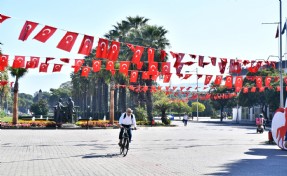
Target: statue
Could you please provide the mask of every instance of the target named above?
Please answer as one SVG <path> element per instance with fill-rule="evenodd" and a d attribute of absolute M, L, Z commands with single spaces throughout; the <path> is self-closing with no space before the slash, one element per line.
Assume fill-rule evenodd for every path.
<path fill-rule="evenodd" d="M 67 113 L 67 119 L 72 123 L 74 123 L 73 115 L 75 111 L 74 108 L 74 102 L 70 96 L 68 99 L 68 104 L 67 108 L 68 106 Z"/>
<path fill-rule="evenodd" d="M 54 108 L 54 119 L 56 123 L 61 123 L 62 121 L 63 116 L 64 114 L 62 108 L 63 110 L 64 105 L 62 103 L 62 97 L 61 99 L 60 97 L 58 102 Z"/>

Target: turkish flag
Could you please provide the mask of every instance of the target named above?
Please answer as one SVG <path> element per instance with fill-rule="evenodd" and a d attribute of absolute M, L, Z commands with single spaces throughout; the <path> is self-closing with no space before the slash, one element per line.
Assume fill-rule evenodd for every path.
<path fill-rule="evenodd" d="M 60 72 L 63 65 L 64 64 L 54 64 L 54 66 L 52 72 Z"/>
<path fill-rule="evenodd" d="M 65 63 L 69 63 L 70 59 L 68 58 L 60 58 L 61 61 Z"/>
<path fill-rule="evenodd" d="M 128 43 L 126 44 L 129 49 L 134 52 L 135 50 L 134 45 Z"/>
<path fill-rule="evenodd" d="M 24 68 L 25 66 L 25 56 L 15 56 L 12 66 L 12 68 Z"/>
<path fill-rule="evenodd" d="M 243 93 L 248 93 L 248 87 L 244 87 L 243 89 Z"/>
<path fill-rule="evenodd" d="M 204 56 L 199 55 L 198 62 L 198 66 L 203 67 L 203 64 Z"/>
<path fill-rule="evenodd" d="M 148 51 L 148 63 L 150 63 L 154 62 L 154 52 L 155 52 L 154 48 L 148 48 L 147 53 Z"/>
<path fill-rule="evenodd" d="M 220 85 L 222 80 L 223 75 L 222 77 L 222 75 L 217 75 L 215 80 L 214 83 L 216 85 Z"/>
<path fill-rule="evenodd" d="M 88 77 L 90 71 L 90 67 L 86 66 L 85 65 L 82 69 L 82 71 L 81 76 L 84 77 Z"/>
<path fill-rule="evenodd" d="M 139 63 L 144 50 L 144 47 L 140 46 L 136 46 L 135 51 L 132 58 L 132 63 L 136 64 Z"/>
<path fill-rule="evenodd" d="M 170 73 L 170 62 L 163 62 L 161 63 L 162 69 L 161 70 L 163 75 Z"/>
<path fill-rule="evenodd" d="M 201 74 L 197 74 L 197 79 L 199 79 L 204 75 Z"/>
<path fill-rule="evenodd" d="M 138 75 L 138 71 L 136 70 L 132 70 L 130 74 L 130 82 L 134 82 L 132 83 L 137 82 Z"/>
<path fill-rule="evenodd" d="M 164 61 L 167 54 L 164 50 L 161 50 L 160 53 L 160 57 L 161 61 Z"/>
<path fill-rule="evenodd" d="M 58 28 L 56 28 L 49 26 L 46 25 L 33 39 L 35 39 L 39 41 L 44 43 L 54 34 L 57 29 Z"/>
<path fill-rule="evenodd" d="M 35 62 L 31 61 L 27 61 L 26 63 L 26 67 L 24 68 L 28 69 L 31 68 L 35 68 Z"/>
<path fill-rule="evenodd" d="M 121 61 L 120 64 L 119 72 L 124 74 L 126 77 L 128 74 L 130 62 L 128 61 Z"/>
<path fill-rule="evenodd" d="M 52 60 L 56 59 L 51 57 L 46 57 L 46 62 L 44 63 L 48 63 L 51 59 Z"/>
<path fill-rule="evenodd" d="M 171 77 L 171 73 L 167 74 L 165 74 L 163 78 L 163 83 L 169 83 Z"/>
<path fill-rule="evenodd" d="M 191 74 L 185 74 L 185 77 L 184 75 L 183 79 L 187 79 L 193 75 Z"/>
<path fill-rule="evenodd" d="M 284 77 L 283 80 L 285 83 L 286 85 L 287 83 L 287 77 Z"/>
<path fill-rule="evenodd" d="M 211 60 L 212 65 L 215 66 L 216 66 L 216 57 L 210 57 L 209 55 L 209 57 Z"/>
<path fill-rule="evenodd" d="M 177 68 L 181 63 L 185 54 L 183 53 L 174 53 L 174 58 L 175 56 L 176 60 L 174 64 L 174 67 Z"/>
<path fill-rule="evenodd" d="M 244 60 L 243 63 L 244 67 L 245 66 L 251 62 L 248 60 Z"/>
<path fill-rule="evenodd" d="M 226 76 L 225 79 L 226 77 L 225 86 L 228 88 L 232 88 L 233 77 L 231 76 Z"/>
<path fill-rule="evenodd" d="M 80 69 L 84 62 L 84 59 L 75 59 L 75 65 L 73 66 L 74 68 L 74 73 L 77 73 Z"/>
<path fill-rule="evenodd" d="M 87 55 L 88 56 L 91 52 L 93 46 L 94 38 L 93 36 L 84 35 L 83 39 L 80 46 L 78 53 L 79 54 Z"/>
<path fill-rule="evenodd" d="M 58 44 L 57 47 L 58 48 L 64 50 L 68 52 L 70 52 L 78 36 L 78 33 L 70 32 L 68 31 Z"/>
<path fill-rule="evenodd" d="M 256 67 L 249 67 L 248 70 L 249 72 L 254 73 L 258 72 L 258 67 L 254 66 Z"/>
<path fill-rule="evenodd" d="M 93 67 L 93 72 L 99 72 L 101 69 L 101 60 L 94 60 L 92 61 Z"/>
<path fill-rule="evenodd" d="M 27 39 L 34 29 L 37 27 L 38 23 L 33 22 L 29 21 L 26 21 L 22 29 L 18 39 L 23 41 L 27 40 Z"/>
<path fill-rule="evenodd" d="M 151 78 L 152 80 L 156 81 L 156 80 L 160 74 L 161 73 L 157 71 L 157 73 L 152 75 Z"/>
<path fill-rule="evenodd" d="M 106 64 L 106 70 L 112 71 L 113 69 L 114 71 L 114 61 L 108 61 Z"/>
<path fill-rule="evenodd" d="M 148 71 L 144 71 L 143 73 L 142 71 L 142 78 L 143 80 L 147 80 L 150 79 L 150 76 Z"/>
<path fill-rule="evenodd" d="M 213 76 L 214 75 L 206 75 L 204 85 L 205 85 L 209 84 Z"/>
<path fill-rule="evenodd" d="M 108 41 L 107 39 L 99 38 L 98 44 L 96 52 L 96 58 L 107 58 L 108 45 Z"/>
<path fill-rule="evenodd" d="M 144 62 L 139 62 L 135 65 L 137 65 L 137 69 L 140 70 L 142 69 L 143 63 Z"/>
<path fill-rule="evenodd" d="M 7 55 L 0 55 L 1 58 L 0 63 L 0 67 L 3 67 L 4 68 L 8 66 L 8 60 L 9 56 Z"/>
<path fill-rule="evenodd" d="M 271 79 L 273 79 L 269 76 L 266 76 L 265 81 L 265 85 L 266 87 L 270 87 Z M 285 80 L 285 78 L 283 79 Z M 285 82 L 285 83 L 286 83 L 287 82 Z"/>
<path fill-rule="evenodd" d="M 2 14 L 0 14 L 0 23 L 1 23 L 7 19 L 11 17 L 7 16 L 6 16 Z"/>
<path fill-rule="evenodd" d="M 256 87 L 260 88 L 261 86 L 262 88 L 262 77 L 260 76 L 256 76 Z"/>
<path fill-rule="evenodd" d="M 157 74 L 158 70 L 158 62 L 152 62 L 154 63 L 149 63 L 149 66 L 148 71 L 150 75 L 152 75 Z"/>
<path fill-rule="evenodd" d="M 278 82 L 279 80 L 279 76 L 275 76 L 274 78 L 274 82 Z"/>
<path fill-rule="evenodd" d="M 41 63 L 39 68 L 39 72 L 47 72 L 49 64 L 47 63 Z"/>
<path fill-rule="evenodd" d="M 220 69 L 220 73 L 223 74 L 225 71 L 226 66 L 227 62 L 227 59 L 225 58 L 220 58 L 221 60 L 222 61 L 218 63 L 219 69 Z"/>
<path fill-rule="evenodd" d="M 36 68 L 40 65 L 39 64 L 40 57 L 37 57 L 31 56 L 30 59 L 31 62 L 34 62 L 32 63 L 34 67 L 32 68 Z"/>
<path fill-rule="evenodd" d="M 181 71 L 183 67 L 183 63 L 179 64 L 176 68 L 176 74 L 181 74 Z"/>
<path fill-rule="evenodd" d="M 108 56 L 106 57 L 110 60 L 115 61 L 119 58 L 118 57 L 120 50 L 120 42 L 114 41 L 112 41 L 111 46 L 109 49 Z"/>
<path fill-rule="evenodd" d="M 243 83 L 243 77 L 241 76 L 237 76 L 235 80 L 235 87 L 239 87 L 241 90 Z"/>

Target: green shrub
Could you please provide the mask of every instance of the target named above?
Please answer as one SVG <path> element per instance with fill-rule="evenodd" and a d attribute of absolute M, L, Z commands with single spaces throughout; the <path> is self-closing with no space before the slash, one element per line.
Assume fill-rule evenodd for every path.
<path fill-rule="evenodd" d="M 141 107 L 137 106 L 139 107 L 135 108 L 135 114 L 137 121 L 147 121 L 147 113 L 145 109 Z"/>

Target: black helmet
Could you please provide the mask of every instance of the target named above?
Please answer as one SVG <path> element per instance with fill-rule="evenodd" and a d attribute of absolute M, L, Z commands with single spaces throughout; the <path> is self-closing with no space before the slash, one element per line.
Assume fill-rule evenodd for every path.
<path fill-rule="evenodd" d="M 260 114 L 259 117 L 263 117 L 263 114 Z"/>

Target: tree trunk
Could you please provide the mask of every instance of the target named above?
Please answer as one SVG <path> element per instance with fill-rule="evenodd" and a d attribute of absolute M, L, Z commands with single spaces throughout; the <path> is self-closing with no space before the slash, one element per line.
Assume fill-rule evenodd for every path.
<path fill-rule="evenodd" d="M 13 124 L 17 124 L 18 122 L 18 88 L 19 90 L 18 86 L 19 86 L 18 82 L 18 78 L 16 75 L 16 78 L 14 88 L 14 96 L 13 111 Z"/>
<path fill-rule="evenodd" d="M 153 119 L 152 112 L 153 103 L 152 102 L 152 94 L 150 90 L 149 89 L 146 93 L 147 96 L 146 101 L 147 112 L 148 118 L 150 121 Z M 149 87 L 151 87 L 152 83 L 153 82 L 149 80 L 145 83 L 147 83 L 146 85 Z"/>

